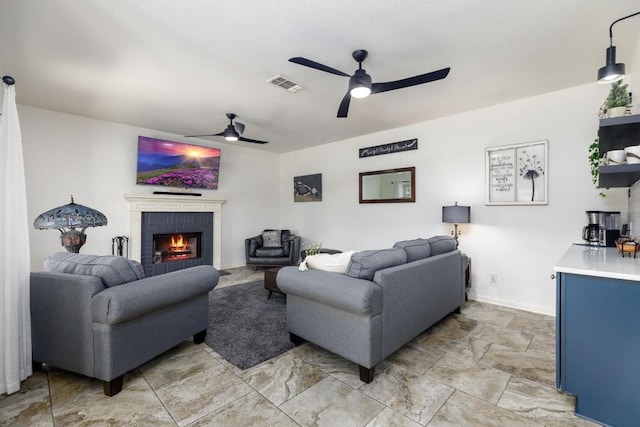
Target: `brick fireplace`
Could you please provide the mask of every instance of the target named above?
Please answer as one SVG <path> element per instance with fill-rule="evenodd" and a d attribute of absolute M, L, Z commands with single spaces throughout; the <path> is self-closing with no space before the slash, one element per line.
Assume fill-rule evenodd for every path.
<path fill-rule="evenodd" d="M 130 231 L 129 242 L 131 258 L 141 262 L 145 268 L 145 274 L 149 275 L 160 274 L 177 269 L 213 262 L 214 267 L 221 269 L 221 207 L 225 200 L 191 196 L 144 194 L 126 194 L 125 197 L 129 203 L 130 219 Z M 181 236 L 184 241 L 176 243 Z M 172 245 L 171 240 L 172 236 L 174 240 Z"/>

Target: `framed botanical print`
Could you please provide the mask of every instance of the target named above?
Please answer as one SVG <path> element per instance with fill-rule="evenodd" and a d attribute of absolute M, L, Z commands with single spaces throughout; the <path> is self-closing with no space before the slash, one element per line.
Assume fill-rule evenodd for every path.
<path fill-rule="evenodd" d="M 485 205 L 548 205 L 548 141 L 537 141 L 535 142 L 486 148 L 485 163 L 486 186 L 485 191 Z"/>

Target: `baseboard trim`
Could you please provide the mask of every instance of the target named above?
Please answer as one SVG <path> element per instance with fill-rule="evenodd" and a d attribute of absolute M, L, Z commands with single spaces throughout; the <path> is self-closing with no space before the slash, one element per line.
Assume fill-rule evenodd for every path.
<path fill-rule="evenodd" d="M 470 300 L 498 305 L 515 309 L 517 309 L 544 315 L 555 317 L 556 315 L 555 311 L 550 312 L 549 310 L 543 307 L 531 305 L 517 303 L 512 301 L 496 298 L 484 296 L 480 296 L 476 294 L 473 298 L 469 296 Z M 464 315 L 464 309 L 463 312 Z"/>

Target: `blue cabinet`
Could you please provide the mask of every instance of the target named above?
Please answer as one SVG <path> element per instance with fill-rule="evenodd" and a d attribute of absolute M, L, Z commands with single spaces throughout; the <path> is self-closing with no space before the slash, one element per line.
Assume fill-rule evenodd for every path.
<path fill-rule="evenodd" d="M 576 414 L 600 423 L 613 426 L 640 426 L 640 282 L 566 273 L 559 273 L 556 280 L 557 302 L 557 319 L 556 387 L 576 396 Z"/>

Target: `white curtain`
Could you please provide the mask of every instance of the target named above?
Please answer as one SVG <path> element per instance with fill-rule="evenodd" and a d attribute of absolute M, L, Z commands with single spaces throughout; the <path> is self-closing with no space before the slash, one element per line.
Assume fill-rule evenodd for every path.
<path fill-rule="evenodd" d="M 15 98 L 15 86 L 5 84 L 0 121 L 0 394 L 10 394 L 20 390 L 20 382 L 32 374 L 31 353 L 30 281 L 30 259 L 26 191 L 21 132 Z"/>

